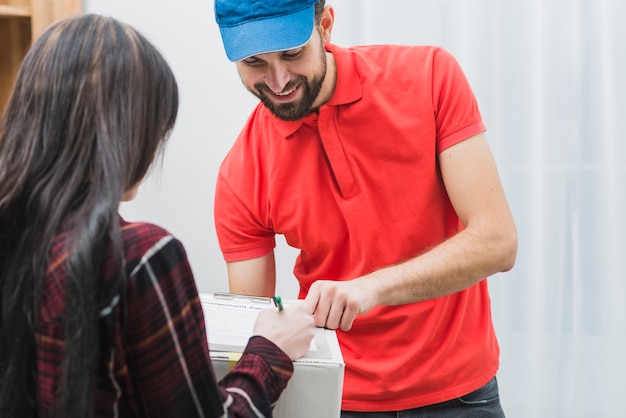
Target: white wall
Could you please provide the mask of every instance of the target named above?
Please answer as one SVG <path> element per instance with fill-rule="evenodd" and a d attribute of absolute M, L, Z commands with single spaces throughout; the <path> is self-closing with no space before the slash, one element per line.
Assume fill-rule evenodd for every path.
<path fill-rule="evenodd" d="M 142 186 L 136 200 L 121 205 L 121 214 L 129 220 L 144 220 L 156 223 L 168 229 L 182 241 L 186 247 L 200 292 L 228 291 L 225 265 L 217 243 L 213 221 L 213 204 L 214 186 L 219 164 L 235 138 L 256 101 L 242 86 L 233 64 L 226 59 L 214 19 L 213 2 L 209 0 L 84 0 L 84 11 L 113 16 L 132 25 L 146 35 L 162 52 L 170 64 L 178 80 L 180 93 L 180 106 L 177 124 L 167 146 L 162 166 L 156 167 Z M 282 282 L 292 282 L 281 292 L 287 296 L 296 294 L 295 280 L 285 278 Z M 290 270 L 280 269 L 281 276 L 290 274 Z"/>

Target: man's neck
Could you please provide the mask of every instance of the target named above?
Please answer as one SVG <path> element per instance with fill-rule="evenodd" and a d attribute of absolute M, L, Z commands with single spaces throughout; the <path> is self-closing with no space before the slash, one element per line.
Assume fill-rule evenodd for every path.
<path fill-rule="evenodd" d="M 326 72 L 324 80 L 319 94 L 317 98 L 313 104 L 312 108 L 317 109 L 323 105 L 329 102 L 333 96 L 336 86 L 337 78 L 337 74 L 336 63 L 333 54 L 330 52 L 326 51 L 327 60 L 326 63 Z"/>

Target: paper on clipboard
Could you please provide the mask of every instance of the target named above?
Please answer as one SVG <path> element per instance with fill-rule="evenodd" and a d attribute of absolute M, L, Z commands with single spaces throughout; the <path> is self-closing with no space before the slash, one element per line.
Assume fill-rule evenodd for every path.
<path fill-rule="evenodd" d="M 228 293 L 216 293 L 212 294 L 201 294 L 200 298 L 208 334 L 209 346 L 210 351 L 243 352 L 253 331 L 257 316 L 262 309 L 270 308 L 274 306 L 271 298 L 240 295 Z M 313 358 L 323 358 L 327 359 L 332 357 L 326 336 L 323 328 L 316 328 L 315 336 L 311 344 L 309 351 L 304 357 Z M 283 301 L 285 306 L 289 305 L 289 301 Z"/>

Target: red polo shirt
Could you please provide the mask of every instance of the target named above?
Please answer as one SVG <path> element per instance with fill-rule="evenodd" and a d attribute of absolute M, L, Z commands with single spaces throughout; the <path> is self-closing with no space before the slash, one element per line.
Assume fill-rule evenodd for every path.
<path fill-rule="evenodd" d="M 220 168 L 215 201 L 215 220 L 220 246 L 228 262 L 261 256 L 275 248 L 274 234 L 284 234 L 288 244 L 300 250 L 294 270 L 301 287 L 300 296 L 304 297 L 311 283 L 319 279 L 349 280 L 416 256 L 458 232 L 460 222 L 447 197 L 436 157 L 444 149 L 485 130 L 475 98 L 460 67 L 451 55 L 437 47 L 373 46 L 346 49 L 327 44 L 337 63 L 337 85 L 333 98 L 316 113 L 295 122 L 279 121 L 261 103 L 256 107 Z M 337 332 L 346 366 L 342 409 L 359 411 L 402 410 L 444 401 L 474 391 L 492 378 L 498 367 L 498 345 L 493 329 L 487 285 L 485 281 L 447 297 L 395 307 L 378 307 L 357 318 L 350 332 Z"/>

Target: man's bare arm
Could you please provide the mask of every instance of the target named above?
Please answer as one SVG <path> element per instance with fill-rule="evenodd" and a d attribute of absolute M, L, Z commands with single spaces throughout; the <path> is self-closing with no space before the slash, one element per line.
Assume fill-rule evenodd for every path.
<path fill-rule="evenodd" d="M 517 232 L 499 177 L 496 166 L 483 134 L 479 134 L 445 150 L 439 157 L 443 179 L 452 204 L 465 227 L 462 231 L 428 251 L 402 263 L 386 267 L 351 281 L 338 282 L 330 281 L 317 281 L 311 286 L 306 301 L 311 304 L 315 312 L 316 325 L 349 330 L 356 316 L 380 305 L 398 305 L 435 298 L 462 290 L 495 273 L 510 270 L 514 265 L 517 249 Z"/>
<path fill-rule="evenodd" d="M 230 292 L 238 294 L 261 296 L 271 297 L 274 296 L 276 280 L 274 251 L 270 251 L 267 255 L 252 259 L 227 263 L 227 268 Z"/>

